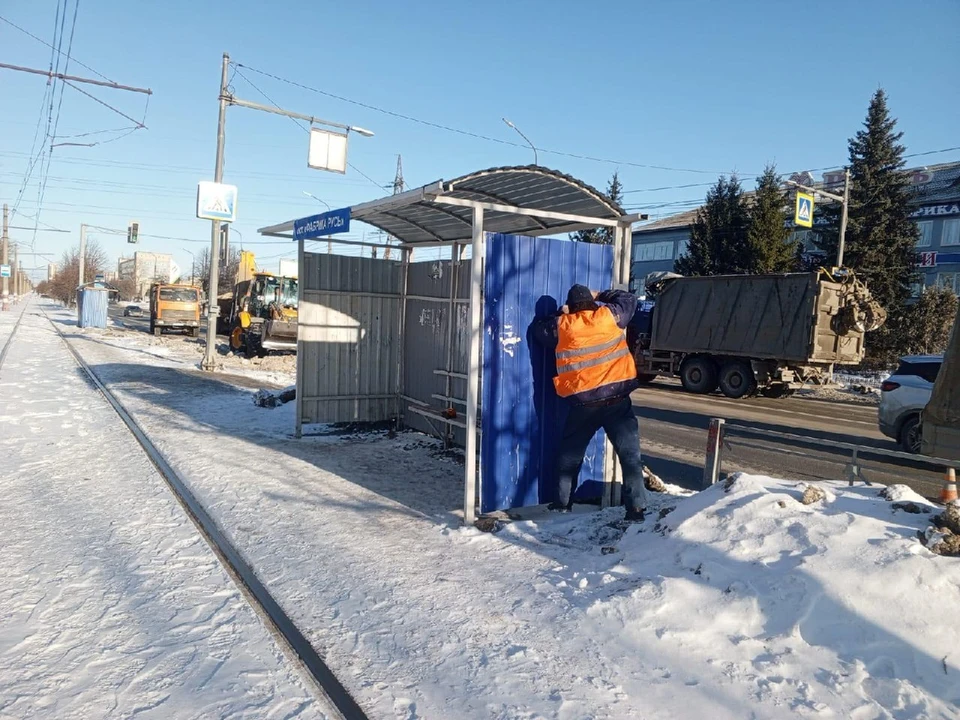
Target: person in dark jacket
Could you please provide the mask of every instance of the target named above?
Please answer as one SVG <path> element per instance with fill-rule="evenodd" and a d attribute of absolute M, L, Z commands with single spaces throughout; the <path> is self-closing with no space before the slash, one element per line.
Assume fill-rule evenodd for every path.
<path fill-rule="evenodd" d="M 582 285 L 574 285 L 568 292 L 566 303 L 556 317 L 542 318 L 534 324 L 534 336 L 539 343 L 555 350 L 557 367 L 554 383 L 558 396 L 570 399 L 571 407 L 564 426 L 558 460 L 558 499 L 549 505 L 553 511 L 568 512 L 572 504 L 572 495 L 589 442 L 600 428 L 604 429 L 619 459 L 623 474 L 626 518 L 632 521 L 643 520 L 646 503 L 638 424 L 629 395 L 639 386 L 634 359 L 626 343 L 625 330 L 637 308 L 637 296 L 625 291 L 613 290 L 597 293 Z"/>

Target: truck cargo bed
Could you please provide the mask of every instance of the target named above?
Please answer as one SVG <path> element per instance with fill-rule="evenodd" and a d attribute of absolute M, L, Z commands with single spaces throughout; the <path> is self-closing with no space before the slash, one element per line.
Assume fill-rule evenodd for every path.
<path fill-rule="evenodd" d="M 844 285 L 821 279 L 817 272 L 780 275 L 745 275 L 677 278 L 666 283 L 656 302 L 653 318 L 651 349 L 689 354 L 702 353 L 714 355 L 776 360 L 800 364 L 854 364 L 862 361 L 864 333 L 853 329 L 841 336 L 835 331 L 833 320 L 843 304 Z"/>

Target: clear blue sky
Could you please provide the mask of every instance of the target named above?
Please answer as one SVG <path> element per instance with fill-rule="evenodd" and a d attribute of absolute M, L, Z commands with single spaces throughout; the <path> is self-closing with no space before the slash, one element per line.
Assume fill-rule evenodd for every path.
<path fill-rule="evenodd" d="M 506 115 L 541 148 L 615 160 L 617 164 L 580 160 L 540 151 L 540 164 L 570 173 L 602 189 L 617 169 L 627 190 L 712 182 L 720 172 L 757 173 L 772 160 L 782 172 L 839 165 L 846 160 L 846 140 L 860 127 L 871 95 L 879 86 L 887 90 L 909 153 L 960 146 L 959 0 L 815 2 L 575 2 L 571 0 L 493 0 L 439 4 L 420 0 L 351 2 L 237 0 L 233 2 L 84 0 L 79 6 L 71 55 L 116 82 L 152 88 L 145 130 L 97 147 L 57 147 L 52 154 L 40 220 L 70 234 L 36 233 L 36 251 L 56 254 L 77 243 L 81 222 L 125 230 L 129 220 L 139 219 L 142 233 L 186 238 L 173 241 L 144 238 L 138 249 L 172 252 L 183 267 L 209 238 L 209 223 L 194 218 L 196 181 L 213 177 L 220 56 L 225 50 L 239 63 L 370 105 L 506 141 L 521 141 L 500 119 Z M 351 136 L 350 162 L 356 167 L 343 176 L 306 169 L 306 133 L 288 119 L 239 108 L 228 109 L 225 180 L 240 186 L 238 232 L 266 267 L 293 248 L 277 241 L 258 245 L 257 227 L 323 210 L 304 190 L 336 207 L 377 198 L 393 178 L 398 153 L 409 186 L 492 166 L 532 162 L 532 151 L 420 125 L 241 70 L 270 98 L 288 109 L 374 130 L 374 139 Z M 45 78 L 0 69 L 0 199 L 15 203 L 39 119 L 46 128 Z M 124 127 L 131 123 L 70 88 L 64 90 L 58 136 Z M 5 0 L 0 15 L 52 43 L 57 0 Z M 50 65 L 51 49 L 0 21 L 0 61 L 42 69 Z M 702 197 L 705 187 L 627 194 L 628 207 L 681 203 Z M 144 96 L 83 87 L 138 120 L 144 112 Z M 42 173 L 37 170 L 27 186 L 14 225 L 33 225 Z M 113 258 L 134 248 L 119 237 L 92 232 Z M 232 84 L 239 97 L 263 101 L 259 93 L 237 74 Z M 912 160 L 917 165 L 960 159 L 955 151 Z M 703 171 L 687 172 L 637 167 L 633 163 Z M 106 134 L 57 141 L 85 142 L 117 136 Z M 89 77 L 93 73 L 72 62 L 68 72 Z M 12 236 L 29 244 L 34 232 L 17 230 Z M 684 205 L 670 205 L 648 211 L 662 214 Z M 75 0 L 68 0 L 67 39 Z"/>

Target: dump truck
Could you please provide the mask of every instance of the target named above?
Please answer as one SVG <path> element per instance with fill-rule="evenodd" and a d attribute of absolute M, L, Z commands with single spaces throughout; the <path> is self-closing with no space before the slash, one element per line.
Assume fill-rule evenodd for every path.
<path fill-rule="evenodd" d="M 816 272 L 783 274 L 683 277 L 670 273 L 655 273 L 647 278 L 647 289 L 656 299 L 641 303 L 628 331 L 628 341 L 635 358 L 640 382 L 649 382 L 659 376 L 678 377 L 687 392 L 706 394 L 719 389 L 726 397 L 737 398 L 759 393 L 769 397 L 786 397 L 806 383 L 827 383 L 836 365 L 857 365 L 864 359 L 864 334 L 881 326 L 887 315 L 852 272 L 840 269 L 820 270 Z"/>
<path fill-rule="evenodd" d="M 188 285 L 155 283 L 151 285 L 149 293 L 150 321 L 150 332 L 159 337 L 164 330 L 176 330 L 185 331 L 193 337 L 198 337 L 200 328 L 200 288 Z"/>
<path fill-rule="evenodd" d="M 960 311 L 958 311 L 947 350 L 935 382 L 930 399 L 922 414 L 922 453 L 930 456 L 960 461 Z"/>
<path fill-rule="evenodd" d="M 218 331 L 229 336 L 230 345 L 233 350 L 244 352 L 247 357 L 263 357 L 270 351 L 296 351 L 297 342 L 298 294 L 298 279 L 293 277 L 278 276 L 268 272 L 256 271 L 254 254 L 244 250 L 241 254 L 237 281 L 231 293 L 218 297 Z"/>

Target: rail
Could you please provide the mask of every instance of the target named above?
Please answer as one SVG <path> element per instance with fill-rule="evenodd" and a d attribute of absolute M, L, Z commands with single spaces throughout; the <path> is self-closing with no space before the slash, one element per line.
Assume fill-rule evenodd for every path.
<path fill-rule="evenodd" d="M 2 367 L 14 337 L 19 327 L 25 313 L 27 305 L 29 304 L 29 300 L 23 303 L 24 305 L 19 316 L 10 333 L 10 334 L 5 342 L 2 350 L 0 350 L 0 369 Z"/>
<path fill-rule="evenodd" d="M 321 694 L 337 709 L 344 720 L 369 720 L 368 716 L 333 673 L 313 646 L 262 583 L 251 566 L 189 489 L 185 483 L 111 391 L 105 386 L 63 334 L 50 317 L 41 309 L 81 369 L 101 393 L 130 431 L 155 467 L 201 535 L 209 545 L 241 592 L 289 655 L 295 656 Z"/>
<path fill-rule="evenodd" d="M 723 449 L 731 449 L 726 440 L 727 433 L 731 431 L 743 434 L 802 442 L 822 447 L 830 447 L 851 452 L 851 459 L 846 468 L 847 479 L 851 486 L 857 481 L 861 481 L 868 485 L 872 484 L 864 475 L 860 463 L 860 455 L 872 455 L 888 457 L 944 468 L 958 468 L 960 461 L 893 450 L 784 432 L 768 430 L 738 424 L 728 423 L 722 418 L 711 418 L 708 430 L 707 446 L 702 484 L 704 488 L 716 483 L 719 479 Z"/>

